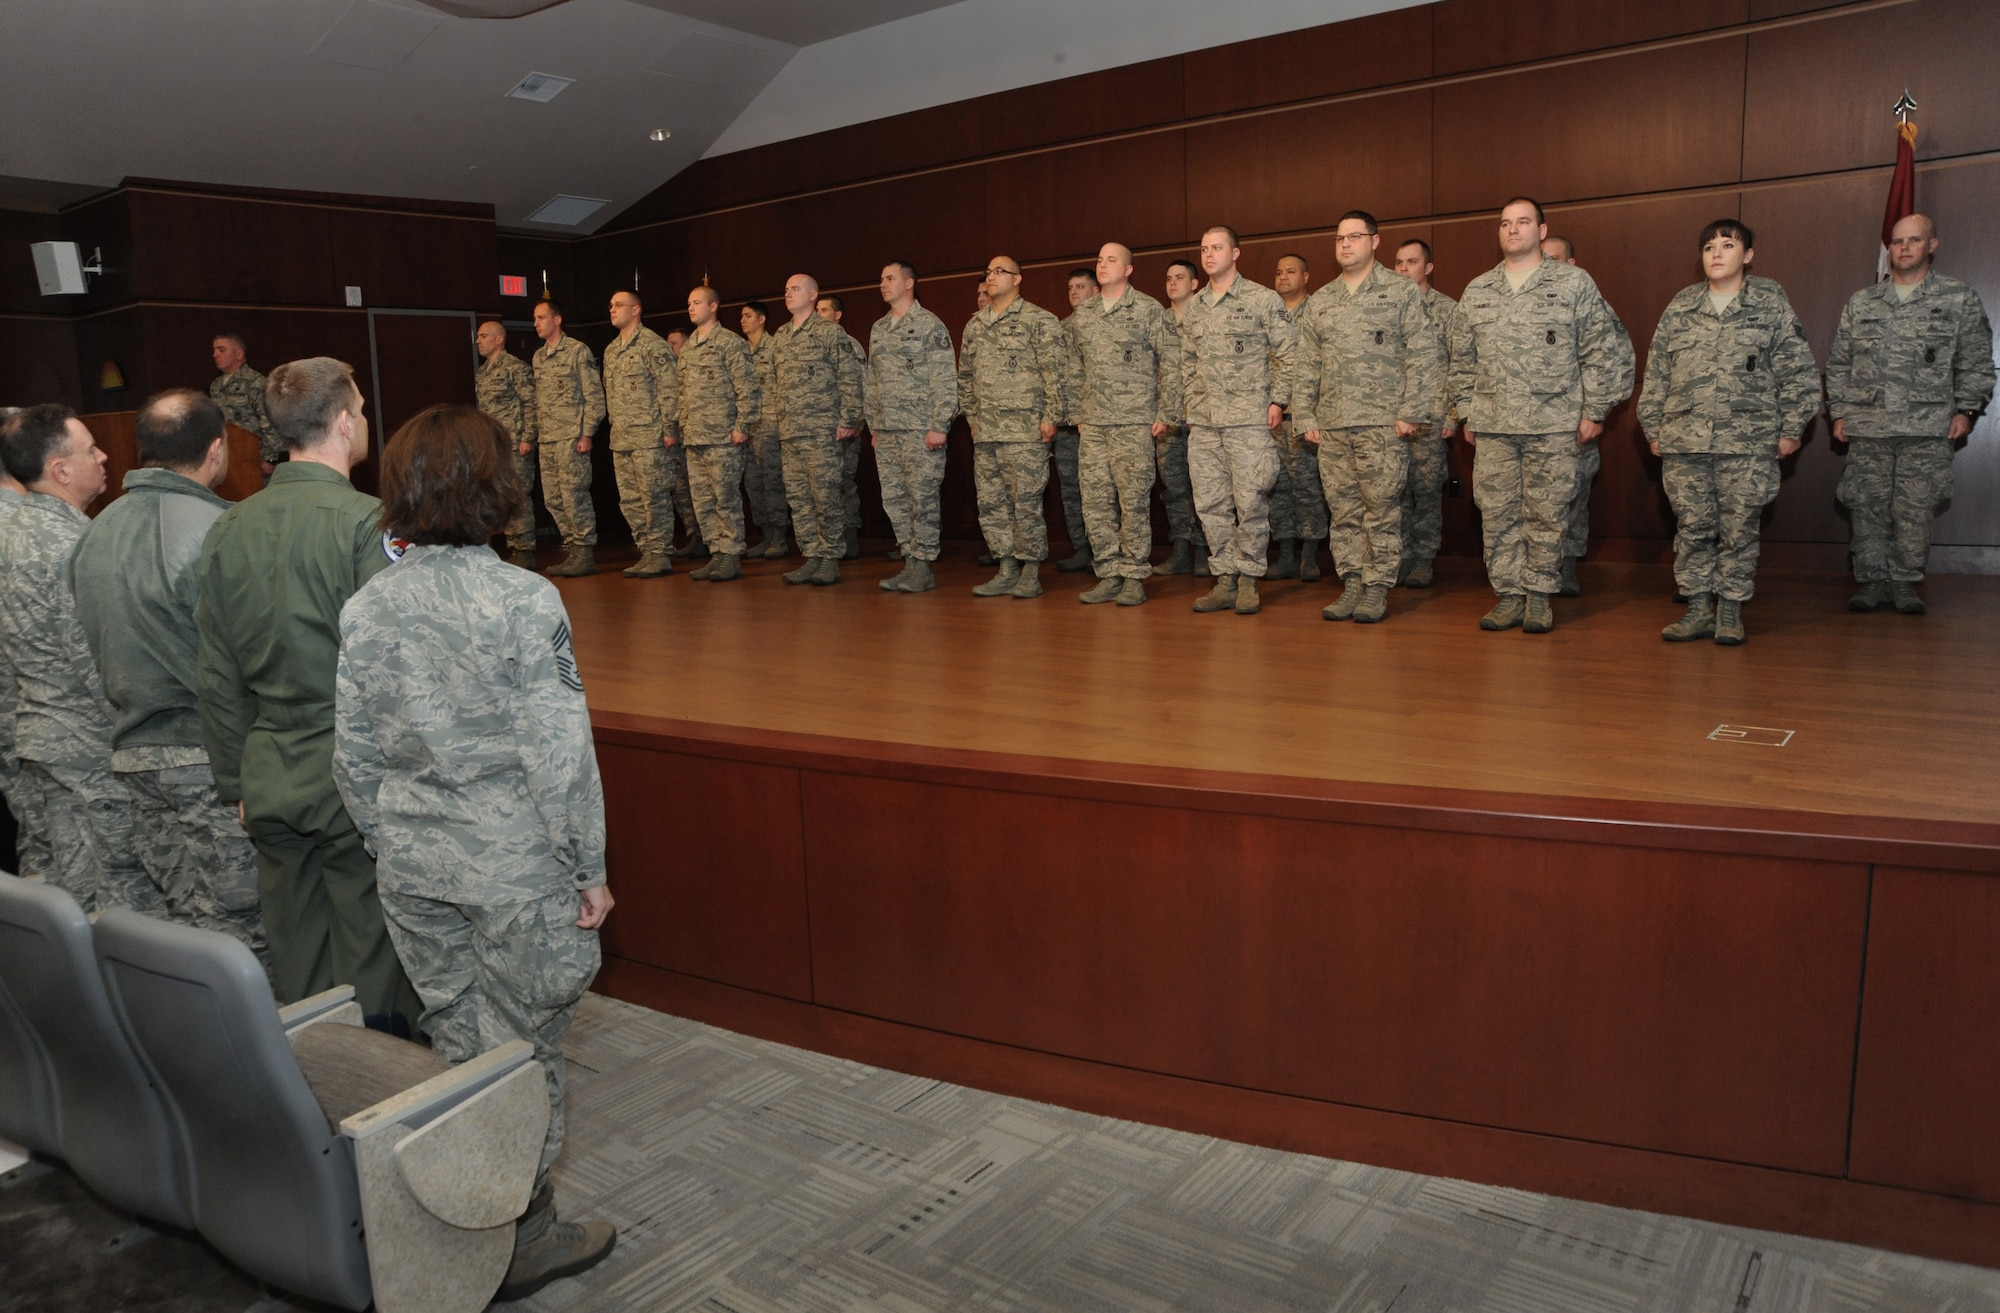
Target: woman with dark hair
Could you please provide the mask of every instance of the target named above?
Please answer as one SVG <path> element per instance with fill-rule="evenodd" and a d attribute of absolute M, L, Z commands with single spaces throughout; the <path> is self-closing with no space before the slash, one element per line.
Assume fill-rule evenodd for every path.
<path fill-rule="evenodd" d="M 402 558 L 355 593 L 341 612 L 333 774 L 350 814 L 375 854 L 381 903 L 393 944 L 424 1004 L 421 1026 L 441 1055 L 458 1063 L 515 1037 L 533 1043 L 547 1075 L 551 1117 L 533 1199 L 519 1224 L 513 1262 L 496 1299 L 517 1299 L 602 1260 L 616 1241 L 610 1224 L 557 1222 L 548 1174 L 563 1141 L 564 1034 L 601 961 L 597 930 L 613 906 L 606 879 L 604 806 L 585 701 L 561 597 L 546 579 L 503 562 L 487 544 L 516 510 L 523 495 L 503 427 L 472 406 L 428 408 L 401 428 L 383 450 L 381 480 L 384 546 Z"/>

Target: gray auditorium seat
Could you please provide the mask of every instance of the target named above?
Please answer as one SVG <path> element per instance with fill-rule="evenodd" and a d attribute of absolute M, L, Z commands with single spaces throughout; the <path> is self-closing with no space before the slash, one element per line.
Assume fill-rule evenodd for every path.
<path fill-rule="evenodd" d="M 61 889 L 0 873 L 0 1031 L 0 1136 L 65 1161 L 86 1186 L 113 1204 L 149 1220 L 184 1229 L 193 1225 L 188 1178 L 180 1140 L 162 1099 L 116 1021 L 97 968 L 90 922 L 73 898 Z"/>
<path fill-rule="evenodd" d="M 515 1041 L 453 1068 L 418 1046 L 363 1030 L 349 991 L 336 991 L 279 1013 L 255 956 L 233 938 L 113 909 L 96 921 L 96 949 L 114 1012 L 155 1078 L 187 1141 L 196 1228 L 218 1250 L 259 1279 L 292 1292 L 358 1311 L 373 1302 L 380 1313 L 474 1313 L 487 1305 L 511 1258 L 514 1224 L 528 1203 L 549 1114 L 544 1076 L 529 1044 Z"/>

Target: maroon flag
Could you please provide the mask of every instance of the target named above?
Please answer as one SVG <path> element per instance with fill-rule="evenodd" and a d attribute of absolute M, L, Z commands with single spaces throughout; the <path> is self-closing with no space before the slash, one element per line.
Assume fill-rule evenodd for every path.
<path fill-rule="evenodd" d="M 1914 145 L 1918 129 L 1914 122 L 1904 120 L 1899 123 L 1897 156 L 1886 203 L 1881 235 L 1882 249 L 1878 264 L 1878 279 L 1889 276 L 1888 247 L 1895 225 L 1903 218 L 1915 212 Z"/>

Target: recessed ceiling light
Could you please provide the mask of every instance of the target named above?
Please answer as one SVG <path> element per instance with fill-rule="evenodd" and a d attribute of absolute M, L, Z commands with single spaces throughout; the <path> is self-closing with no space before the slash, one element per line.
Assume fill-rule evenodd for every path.
<path fill-rule="evenodd" d="M 506 94 L 510 98 L 516 98 L 541 103 L 548 103 L 573 83 L 574 79 L 538 72 L 532 72 Z"/>
<path fill-rule="evenodd" d="M 671 138 L 672 134 L 670 130 L 662 128 L 657 128 L 648 134 L 648 139 L 655 142 L 662 142 Z"/>

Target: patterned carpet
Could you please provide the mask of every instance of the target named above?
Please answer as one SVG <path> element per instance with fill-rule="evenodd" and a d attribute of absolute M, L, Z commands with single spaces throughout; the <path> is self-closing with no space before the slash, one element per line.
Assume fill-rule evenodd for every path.
<path fill-rule="evenodd" d="M 1290 1154 L 1072 1112 L 801 1052 L 592 995 L 571 1034 L 570 1140 L 556 1177 L 565 1210 L 615 1221 L 621 1247 L 602 1267 L 517 1306 L 543 1313 L 641 1309 L 698 1313 L 931 1313 L 937 1311 L 1428 1313 L 1437 1310 L 1601 1313 L 1607 1311 L 1993 1313 L 2000 1308 L 2000 1273 L 1805 1239 L 1761 1233 Z"/>

